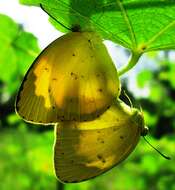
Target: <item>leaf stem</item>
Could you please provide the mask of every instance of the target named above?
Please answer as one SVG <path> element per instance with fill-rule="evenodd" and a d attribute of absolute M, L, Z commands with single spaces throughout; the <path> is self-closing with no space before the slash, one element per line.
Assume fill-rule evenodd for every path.
<path fill-rule="evenodd" d="M 129 62 L 121 68 L 119 69 L 118 74 L 120 76 L 127 72 L 134 67 L 137 63 L 139 59 L 142 54 L 141 52 L 132 52 L 131 56 L 130 57 Z"/>

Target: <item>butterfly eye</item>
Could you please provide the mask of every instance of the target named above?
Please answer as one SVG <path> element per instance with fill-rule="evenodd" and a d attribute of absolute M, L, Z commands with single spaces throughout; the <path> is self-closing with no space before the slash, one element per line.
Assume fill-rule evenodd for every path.
<path fill-rule="evenodd" d="M 142 129 L 141 134 L 141 136 L 146 136 L 148 134 L 149 130 L 150 129 L 146 126 L 145 125 Z"/>

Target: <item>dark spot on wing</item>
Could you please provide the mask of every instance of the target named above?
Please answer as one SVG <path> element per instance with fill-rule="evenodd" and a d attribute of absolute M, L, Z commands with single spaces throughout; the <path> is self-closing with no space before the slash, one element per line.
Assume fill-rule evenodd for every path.
<path fill-rule="evenodd" d="M 120 136 L 120 139 L 124 139 L 124 136 Z"/>
<path fill-rule="evenodd" d="M 99 155 L 98 153 L 97 158 L 101 160 L 102 159 L 102 155 Z"/>
<path fill-rule="evenodd" d="M 97 158 L 103 162 L 104 164 L 106 161 L 103 157 L 103 156 L 99 154 L 98 153 Z"/>
<path fill-rule="evenodd" d="M 73 56 L 75 56 L 74 52 L 72 55 Z"/>
<path fill-rule="evenodd" d="M 61 117 L 61 121 L 64 121 L 65 118 L 63 114 Z"/>
<path fill-rule="evenodd" d="M 52 78 L 53 81 L 56 81 L 58 79 L 56 78 Z"/>
<path fill-rule="evenodd" d="M 104 91 L 100 88 L 100 89 L 97 90 L 100 92 Z"/>
<path fill-rule="evenodd" d="M 98 141 L 103 144 L 104 144 L 104 140 L 102 138 L 98 137 L 97 140 Z"/>
<path fill-rule="evenodd" d="M 73 78 L 74 76 L 75 81 L 76 80 L 78 79 L 78 75 L 72 72 L 70 74 Z"/>
<path fill-rule="evenodd" d="M 106 108 L 109 109 L 111 107 L 109 106 Z"/>

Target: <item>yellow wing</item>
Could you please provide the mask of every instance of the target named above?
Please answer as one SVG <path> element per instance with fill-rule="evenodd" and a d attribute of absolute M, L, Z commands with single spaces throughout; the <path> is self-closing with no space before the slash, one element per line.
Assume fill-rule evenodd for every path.
<path fill-rule="evenodd" d="M 105 111 L 113 102 L 114 98 L 118 97 L 120 90 L 119 80 L 116 69 L 105 47 L 102 42 L 102 39 L 93 32 L 72 32 L 59 38 L 50 44 L 38 57 L 28 71 L 22 83 L 16 102 L 16 112 L 27 121 L 36 123 L 47 124 L 56 123 L 59 121 L 82 121 L 91 120 L 97 117 Z"/>
<path fill-rule="evenodd" d="M 81 122 L 61 122 L 58 127 L 56 124 L 56 139 L 54 149 L 54 161 L 55 171 L 57 178 L 66 183 L 70 183 L 83 181 L 94 177 L 99 175 L 108 170 L 126 158 L 133 150 L 137 144 L 144 126 L 143 118 L 139 112 L 135 109 L 132 110 L 128 107 L 122 103 L 117 102 L 116 104 L 111 106 L 112 107 L 97 119 L 93 121 Z"/>

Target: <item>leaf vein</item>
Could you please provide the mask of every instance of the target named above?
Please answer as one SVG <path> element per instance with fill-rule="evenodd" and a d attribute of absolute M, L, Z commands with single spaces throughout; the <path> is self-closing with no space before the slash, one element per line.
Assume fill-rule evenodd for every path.
<path fill-rule="evenodd" d="M 156 39 L 160 37 L 162 35 L 168 30 L 172 27 L 175 26 L 175 20 L 171 22 L 168 24 L 169 25 L 163 27 L 162 30 L 161 30 L 150 39 L 146 44 L 147 47 L 151 45 L 155 40 L 156 42 Z"/>
<path fill-rule="evenodd" d="M 136 47 L 136 39 L 133 27 L 130 20 L 126 10 L 122 4 L 120 0 L 116 0 L 116 2 L 120 9 L 123 16 L 125 22 L 128 28 L 129 32 L 133 47 Z"/>

